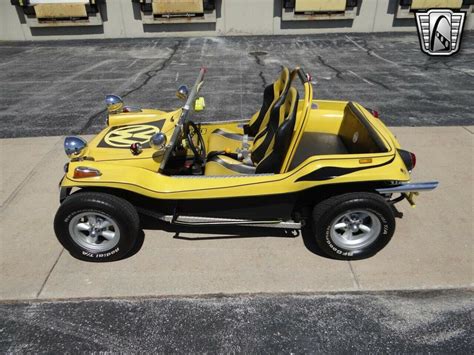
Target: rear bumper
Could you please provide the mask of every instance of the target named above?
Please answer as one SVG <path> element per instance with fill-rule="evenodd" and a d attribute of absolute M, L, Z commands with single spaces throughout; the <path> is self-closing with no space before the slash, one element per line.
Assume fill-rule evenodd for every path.
<path fill-rule="evenodd" d="M 429 191 L 433 190 L 440 184 L 436 181 L 432 182 L 409 183 L 403 183 L 399 185 L 391 187 L 383 188 L 376 189 L 376 191 L 383 194 L 388 193 L 403 193 L 410 192 Z"/>

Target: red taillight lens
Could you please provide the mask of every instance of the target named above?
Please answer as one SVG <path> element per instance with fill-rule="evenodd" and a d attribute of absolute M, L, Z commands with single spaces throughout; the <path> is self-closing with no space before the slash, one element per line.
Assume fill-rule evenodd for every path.
<path fill-rule="evenodd" d="M 406 167 L 409 172 L 412 171 L 416 164 L 416 158 L 415 154 L 405 150 L 399 149 L 398 148 L 398 152 L 404 163 Z"/>
<path fill-rule="evenodd" d="M 366 110 L 370 112 L 375 118 L 379 118 L 379 112 L 375 110 L 370 108 L 366 108 Z"/>
<path fill-rule="evenodd" d="M 412 170 L 416 165 L 416 156 L 415 154 L 410 152 L 410 156 L 412 163 Z"/>

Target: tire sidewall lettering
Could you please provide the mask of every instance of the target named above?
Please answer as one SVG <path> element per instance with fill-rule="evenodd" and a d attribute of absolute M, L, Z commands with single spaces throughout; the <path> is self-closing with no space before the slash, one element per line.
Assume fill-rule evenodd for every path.
<path fill-rule="evenodd" d="M 377 238 L 368 246 L 360 250 L 351 251 L 343 249 L 338 247 L 333 243 L 330 235 L 331 225 L 332 224 L 328 223 L 324 231 L 324 235 L 326 244 L 337 254 L 341 256 L 347 256 L 349 257 L 364 254 L 366 253 L 366 249 L 372 247 L 377 244 L 381 242 L 383 236 L 387 236 L 390 230 L 390 228 L 385 217 L 379 212 L 370 208 L 363 208 L 367 211 L 369 211 L 376 215 L 380 222 L 382 226 L 381 231 Z"/>
<path fill-rule="evenodd" d="M 91 213 L 97 213 L 102 214 L 114 220 L 115 220 L 110 214 L 102 210 L 90 209 L 82 209 L 80 210 L 76 210 L 67 215 L 65 219 L 64 220 L 65 223 L 69 223 L 72 218 L 76 215 L 82 213 L 90 212 Z"/>
<path fill-rule="evenodd" d="M 91 258 L 106 258 L 111 256 L 115 254 L 121 250 L 119 249 L 121 248 L 117 247 L 111 250 L 112 251 L 98 253 L 96 254 L 88 251 L 82 250 L 82 252 L 81 252 L 83 256 Z"/>
<path fill-rule="evenodd" d="M 331 239 L 330 236 L 330 225 L 327 226 L 325 233 L 325 238 L 326 242 L 331 249 L 338 254 L 342 256 L 353 256 L 355 252 L 351 251 L 347 251 L 340 249 L 333 244 Z"/>
<path fill-rule="evenodd" d="M 91 258 L 106 258 L 111 256 L 115 254 L 121 250 L 119 246 L 113 248 L 112 250 L 99 252 L 100 253 L 95 253 L 91 251 L 85 250 L 73 241 L 71 236 L 71 242 L 75 245 L 81 250 L 81 254 L 86 257 Z M 115 219 L 108 213 L 102 210 L 95 209 L 89 208 L 91 209 L 86 209 L 76 210 L 68 214 L 64 220 L 66 224 L 66 229 L 69 230 L 69 223 L 74 216 L 81 213 L 99 213 L 108 217 L 115 221 Z M 120 229 L 120 223 L 116 222 L 119 226 Z M 119 242 L 120 244 L 120 239 Z"/>
<path fill-rule="evenodd" d="M 134 249 L 137 242 L 143 239 L 140 233 L 140 218 L 135 206 L 124 198 L 106 192 L 98 191 L 81 190 L 68 196 L 60 205 L 54 219 L 54 231 L 58 240 L 65 249 L 75 258 L 89 262 L 107 262 L 119 260 L 128 257 L 130 252 L 136 252 Z M 114 246 L 109 246 L 101 248 L 97 248 L 93 245 L 89 246 L 87 243 L 83 245 L 77 244 L 72 236 L 76 232 L 75 225 L 70 224 L 81 214 L 99 214 L 114 221 L 120 233 L 120 238 Z"/>

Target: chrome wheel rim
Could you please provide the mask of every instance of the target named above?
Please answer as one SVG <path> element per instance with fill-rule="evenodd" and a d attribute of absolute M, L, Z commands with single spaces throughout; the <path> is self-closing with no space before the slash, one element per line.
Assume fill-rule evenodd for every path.
<path fill-rule="evenodd" d="M 104 252 L 113 248 L 118 244 L 120 237 L 120 231 L 116 222 L 111 218 L 103 214 L 95 212 L 84 212 L 73 217 L 69 223 L 69 232 L 74 242 L 84 249 L 94 253 Z"/>
<path fill-rule="evenodd" d="M 380 219 L 372 212 L 365 210 L 350 210 L 336 217 L 332 222 L 330 228 L 330 236 L 333 243 L 337 246 L 346 250 L 354 251 L 368 246 L 374 242 L 378 237 L 381 231 L 382 225 Z"/>

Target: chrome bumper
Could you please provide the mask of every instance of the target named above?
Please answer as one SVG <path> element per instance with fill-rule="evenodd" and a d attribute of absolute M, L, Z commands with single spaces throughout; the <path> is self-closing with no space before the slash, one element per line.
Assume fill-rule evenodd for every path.
<path fill-rule="evenodd" d="M 413 192 L 426 191 L 430 191 L 436 188 L 440 184 L 436 181 L 431 182 L 409 183 L 403 183 L 399 185 L 391 187 L 383 188 L 376 189 L 376 191 L 382 194 L 389 193 L 400 193 Z"/>

